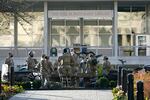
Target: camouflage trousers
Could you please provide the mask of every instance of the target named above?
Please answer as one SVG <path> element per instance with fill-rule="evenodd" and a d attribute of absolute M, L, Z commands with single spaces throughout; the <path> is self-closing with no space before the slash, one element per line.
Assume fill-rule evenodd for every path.
<path fill-rule="evenodd" d="M 63 65 L 63 68 L 61 69 L 62 71 L 62 76 L 66 76 L 69 77 L 67 76 L 71 77 L 72 75 L 71 66 L 69 65 Z"/>

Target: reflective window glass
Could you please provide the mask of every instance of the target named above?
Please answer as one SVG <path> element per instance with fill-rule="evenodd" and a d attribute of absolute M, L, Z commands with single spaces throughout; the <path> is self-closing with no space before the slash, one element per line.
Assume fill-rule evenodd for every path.
<path fill-rule="evenodd" d="M 146 15 L 145 6 L 143 5 L 139 5 L 135 6 L 131 5 L 129 6 L 119 6 L 118 9 L 118 32 L 119 36 L 118 41 L 118 42 L 122 42 L 121 43 L 117 43 L 121 46 L 131 46 L 135 45 L 134 42 L 135 44 L 135 39 L 132 39 L 136 36 L 134 35 L 141 34 L 145 34 L 146 32 L 146 17 L 145 13 Z M 119 40 L 120 39 L 122 39 L 122 41 Z"/>
<path fill-rule="evenodd" d="M 43 21 L 44 17 L 43 12 L 26 12 L 24 16 L 27 19 L 25 20 L 20 19 L 18 22 L 18 46 L 21 47 L 42 47 L 43 45 L 43 37 L 44 29 L 43 31 L 44 27 L 43 29 L 44 25 L 44 19 Z"/>
<path fill-rule="evenodd" d="M 9 13 L 0 13 L 0 46 L 3 47 L 10 47 L 14 46 L 14 17 Z"/>
<path fill-rule="evenodd" d="M 87 34 L 89 35 L 84 35 L 84 44 L 90 46 L 98 46 L 99 44 L 99 37 L 97 35 L 91 34 Z"/>
<path fill-rule="evenodd" d="M 105 47 L 110 46 L 112 45 L 112 33 L 111 35 L 112 31 L 112 20 L 108 20 L 104 19 L 106 20 L 98 19 L 100 20 L 90 20 L 86 21 L 85 19 L 84 24 L 83 30 L 84 34 L 84 44 L 91 46 L 107 46 Z"/>
<path fill-rule="evenodd" d="M 78 43 L 80 43 L 80 31 L 79 20 L 52 20 L 52 38 L 51 36 L 52 40 L 52 44 L 50 45 L 55 46 L 73 46 L 73 44 Z"/>
<path fill-rule="evenodd" d="M 99 36 L 100 40 L 100 45 L 103 46 L 112 46 L 112 35 L 106 34 L 108 35 L 101 35 Z"/>

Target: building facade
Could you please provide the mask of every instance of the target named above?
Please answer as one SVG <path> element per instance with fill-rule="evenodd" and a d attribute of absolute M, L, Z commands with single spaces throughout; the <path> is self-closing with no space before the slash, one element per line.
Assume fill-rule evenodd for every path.
<path fill-rule="evenodd" d="M 150 0 L 96 0 L 25 0 L 29 7 L 24 10 L 19 11 L 26 20 L 20 19 L 16 16 L 11 16 L 11 12 L 1 12 L 0 16 L 2 20 L 0 22 L 3 27 L 0 31 L 0 47 L 1 59 L 6 56 L 9 51 L 13 52 L 16 59 L 24 59 L 27 55 L 29 50 L 34 50 L 36 57 L 40 57 L 42 53 L 50 55 L 50 47 L 58 47 L 58 55 L 62 54 L 63 48 L 67 47 L 72 48 L 74 44 L 86 45 L 88 49 L 98 54 L 103 54 L 104 56 L 108 56 L 113 64 L 121 63 L 117 60 L 121 58 L 127 60 L 127 64 L 150 64 L 149 60 L 150 58 Z M 3 15 L 10 16 L 7 18 Z"/>

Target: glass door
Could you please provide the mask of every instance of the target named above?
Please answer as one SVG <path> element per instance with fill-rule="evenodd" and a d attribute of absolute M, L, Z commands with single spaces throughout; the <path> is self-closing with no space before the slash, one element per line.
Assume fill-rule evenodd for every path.
<path fill-rule="evenodd" d="M 150 54 L 150 50 L 149 45 L 150 47 L 150 43 L 149 39 L 150 41 L 150 36 L 148 35 L 137 35 L 136 38 L 136 47 L 137 45 L 136 50 L 136 55 L 139 56 L 149 56 Z"/>

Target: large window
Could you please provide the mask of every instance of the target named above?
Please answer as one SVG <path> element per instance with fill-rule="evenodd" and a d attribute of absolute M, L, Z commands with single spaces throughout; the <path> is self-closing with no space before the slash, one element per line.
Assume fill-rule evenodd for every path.
<path fill-rule="evenodd" d="M 99 31 L 98 27 L 99 29 L 98 25 L 98 21 L 96 20 L 84 20 L 84 26 L 83 30 L 84 38 L 84 44 L 91 46 L 98 46 L 99 44 L 99 32 L 97 31 Z"/>
<path fill-rule="evenodd" d="M 56 9 L 56 12 L 55 13 L 51 13 L 49 14 L 49 18 L 52 18 L 52 35 L 50 35 L 50 41 L 51 46 L 73 46 L 73 44 L 78 44 L 83 43 L 84 45 L 93 46 L 106 46 L 104 47 L 112 46 L 112 27 L 113 7 L 113 2 L 98 2 L 92 1 L 94 2 L 90 2 L 86 1 L 88 2 L 63 2 L 59 3 L 55 2 L 48 3 L 49 7 L 48 6 L 48 10 L 54 12 Z M 81 20 L 83 17 L 83 22 L 80 22 Z M 105 32 L 102 31 L 104 30 Z"/>
<path fill-rule="evenodd" d="M 52 23 L 52 44 L 50 45 L 55 46 L 73 46 L 73 44 L 80 43 L 80 33 L 79 35 L 80 31 L 79 20 L 53 20 Z"/>
<path fill-rule="evenodd" d="M 135 42 L 135 38 L 134 40 L 135 35 L 141 34 L 145 34 L 146 32 L 146 20 L 145 16 L 146 18 L 145 11 L 145 6 L 141 6 L 143 5 L 139 6 L 119 6 L 118 11 L 119 9 L 118 14 L 118 35 L 119 33 L 118 38 L 119 36 L 118 40 L 119 38 L 118 42 L 120 43 L 117 43 L 121 46 L 132 46 L 136 44 L 134 44 Z M 121 39 L 122 37 L 122 41 Z"/>
<path fill-rule="evenodd" d="M 148 7 L 148 31 L 150 34 L 150 4 Z"/>
<path fill-rule="evenodd" d="M 145 45 L 140 45 L 139 43 L 140 39 L 138 39 L 139 36 L 143 36 L 141 37 L 148 36 L 145 34 L 149 34 L 147 33 L 146 24 L 147 26 L 146 17 L 145 5 L 130 5 L 126 6 L 119 6 L 118 11 L 119 9 L 118 14 L 118 43 L 120 47 L 120 53 L 123 52 L 121 53 L 125 56 L 130 56 L 134 55 L 139 56 L 145 56 L 147 55 L 146 52 L 148 49 L 146 51 L 146 48 L 143 49 L 143 47 L 142 48 L 138 47 L 131 47 L 134 46 L 144 46 Z M 146 37 L 144 41 L 147 41 Z M 147 43 L 148 45 L 148 42 Z"/>
<path fill-rule="evenodd" d="M 27 15 L 25 14 L 29 15 L 27 17 L 25 16 L 25 19 L 27 20 L 19 20 L 18 25 L 18 46 L 21 47 L 39 47 L 43 46 L 43 35 L 44 31 L 43 33 L 44 20 L 44 16 L 43 12 L 28 12 L 24 14 Z"/>
<path fill-rule="evenodd" d="M 83 30 L 84 38 L 84 43 L 85 45 L 94 46 L 105 46 L 103 47 L 111 46 L 112 44 L 112 20 L 105 20 L 107 19 L 101 20 L 103 19 L 99 20 L 98 19 L 96 20 L 84 20 L 84 26 Z"/>
<path fill-rule="evenodd" d="M 10 47 L 14 46 L 14 23 L 13 25 L 14 21 L 14 16 L 13 18 L 12 14 L 8 13 L 0 13 L 0 47 Z"/>

